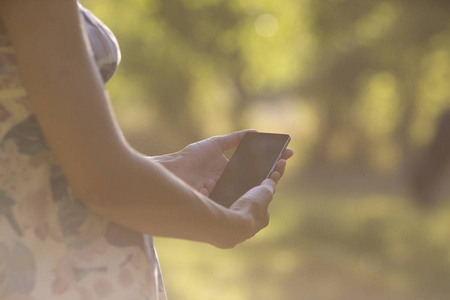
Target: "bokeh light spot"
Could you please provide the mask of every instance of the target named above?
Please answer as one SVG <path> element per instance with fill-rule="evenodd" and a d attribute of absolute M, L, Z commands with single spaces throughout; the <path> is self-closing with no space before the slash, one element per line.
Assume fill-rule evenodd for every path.
<path fill-rule="evenodd" d="M 261 36 L 265 38 L 269 38 L 274 36 L 277 32 L 279 28 L 279 24 L 278 21 L 273 15 L 269 14 L 263 14 L 259 16 L 255 22 L 255 29 L 257 33 Z"/>

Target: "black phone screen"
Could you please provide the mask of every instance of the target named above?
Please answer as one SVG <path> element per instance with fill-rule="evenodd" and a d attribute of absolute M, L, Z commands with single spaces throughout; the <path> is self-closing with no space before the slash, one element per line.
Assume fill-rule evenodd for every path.
<path fill-rule="evenodd" d="M 269 176 L 278 160 L 282 154 L 290 140 L 289 135 L 268 133 L 247 132 L 233 154 L 230 160 L 210 195 L 210 198 L 216 202 L 226 207 L 230 207 L 234 202 L 249 190 L 254 187 L 261 184 L 261 182 Z"/>

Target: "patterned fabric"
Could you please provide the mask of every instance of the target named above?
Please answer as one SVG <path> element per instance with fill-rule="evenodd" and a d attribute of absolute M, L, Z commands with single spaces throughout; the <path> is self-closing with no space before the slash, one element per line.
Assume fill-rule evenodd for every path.
<path fill-rule="evenodd" d="M 61 169 L 48 147 L 38 123 L 30 108 L 27 94 L 22 85 L 10 41 L 0 21 L 0 299 L 35 300 L 89 300 L 94 299 L 141 300 L 162 300 L 166 298 L 152 237 L 133 232 L 105 219 L 86 208 L 82 202 L 75 197 Z M 120 53 L 114 35 L 92 13 L 80 6 L 80 13 L 95 61 L 105 82 L 112 76 L 120 59 Z"/>

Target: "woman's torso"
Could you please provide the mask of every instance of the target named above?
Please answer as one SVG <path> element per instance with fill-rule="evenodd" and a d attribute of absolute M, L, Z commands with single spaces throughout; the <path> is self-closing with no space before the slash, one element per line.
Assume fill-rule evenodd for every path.
<path fill-rule="evenodd" d="M 21 82 L 14 53 L 6 31 L 0 20 L 0 299 L 26 297 L 31 300 L 72 299 L 166 299 L 152 240 L 149 236 L 144 240 L 141 234 L 130 231 L 95 214 L 88 209 L 77 199 L 47 144 L 37 121 L 30 108 L 26 92 Z M 114 36 L 97 18 L 80 6 L 80 11 L 94 59 L 105 82 L 112 76 L 120 59 L 120 53 Z"/>

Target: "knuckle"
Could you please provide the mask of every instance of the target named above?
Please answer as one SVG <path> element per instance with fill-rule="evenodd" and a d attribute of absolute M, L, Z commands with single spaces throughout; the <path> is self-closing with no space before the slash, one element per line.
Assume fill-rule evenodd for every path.
<path fill-rule="evenodd" d="M 260 193 L 261 193 L 261 197 L 270 201 L 271 200 L 273 196 L 274 190 L 273 190 L 269 187 L 265 185 L 263 186 L 262 187 Z"/>
<path fill-rule="evenodd" d="M 238 199 L 230 208 L 231 209 L 237 212 L 241 211 L 245 211 L 250 205 L 251 207 L 251 199 L 248 197 L 244 196 Z"/>

